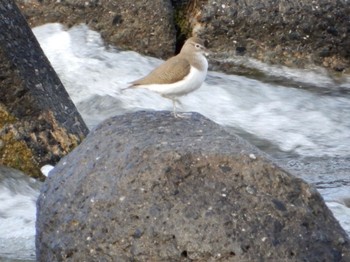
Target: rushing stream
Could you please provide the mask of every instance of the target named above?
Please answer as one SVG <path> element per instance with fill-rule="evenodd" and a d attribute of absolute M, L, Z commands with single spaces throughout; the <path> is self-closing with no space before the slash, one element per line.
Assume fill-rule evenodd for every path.
<path fill-rule="evenodd" d="M 318 188 L 329 206 L 345 230 L 350 234 L 350 77 L 338 76 L 336 79 L 320 68 L 306 69 L 291 69 L 280 66 L 270 66 L 254 60 L 241 57 L 233 59 L 235 63 L 250 67 L 263 73 L 265 77 L 257 79 L 214 72 L 209 72 L 206 82 L 200 89 L 180 99 L 179 111 L 196 111 L 225 127 L 229 131 L 240 135 L 277 159 L 278 163 Z M 90 30 L 84 25 L 77 26 L 68 30 L 59 24 L 49 24 L 33 29 L 42 47 L 90 129 L 107 117 L 139 110 L 172 110 L 172 102 L 147 90 L 120 90 L 131 81 L 145 75 L 163 61 L 153 58 L 143 56 L 135 52 L 118 50 L 104 45 L 98 33 Z M 15 182 L 11 188 L 0 179 L 0 214 L 7 214 L 7 221 L 0 215 L 0 257 L 34 260 L 34 242 L 35 200 L 38 194 L 38 187 L 20 192 L 27 180 L 18 178 L 17 202 L 13 198 L 13 187 L 17 187 Z M 19 230 L 10 230 L 3 224 L 24 216 L 27 220 L 18 223 Z M 27 245 L 16 243 L 16 238 L 20 237 L 21 229 Z M 24 214 L 20 204 L 29 199 L 30 203 Z M 6 201 L 11 201 L 12 209 L 8 208 Z M 6 247 L 11 252 L 5 252 Z"/>

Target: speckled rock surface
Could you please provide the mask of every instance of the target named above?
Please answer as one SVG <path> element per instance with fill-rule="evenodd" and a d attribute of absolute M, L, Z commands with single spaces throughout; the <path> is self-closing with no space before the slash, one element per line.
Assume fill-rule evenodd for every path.
<path fill-rule="evenodd" d="M 176 35 L 173 19 L 173 10 L 170 0 L 154 0 L 150 1 L 144 0 L 135 1 L 113 0 L 68 0 L 64 1 L 50 0 L 41 1 L 37 0 L 16 0 L 29 23 L 31 27 L 51 22 L 59 22 L 70 27 L 81 23 L 85 23 L 92 29 L 100 32 L 104 40 L 108 43 L 123 49 L 129 49 L 137 51 L 141 53 L 165 59 L 174 54 Z"/>
<path fill-rule="evenodd" d="M 170 112 L 138 112 L 112 118 L 104 122 L 88 135 L 81 145 L 59 162 L 43 186 L 38 202 L 36 246 L 38 261 L 350 261 L 349 240 L 315 189 L 277 166 L 257 149 L 238 137 L 229 134 L 216 124 L 196 113 L 188 119 L 174 119 Z"/>
<path fill-rule="evenodd" d="M 242 0 L 235 1 L 229 0 L 209 0 L 200 2 L 195 10 L 200 10 L 200 15 L 197 16 L 197 28 L 200 24 L 202 33 L 209 41 L 211 47 L 217 54 L 217 58 L 220 62 L 218 67 L 228 72 L 232 71 L 232 65 L 229 61 L 233 55 L 246 55 L 262 61 L 296 67 L 306 67 L 314 65 L 320 65 L 338 71 L 350 73 L 350 36 L 349 32 L 350 24 L 350 6 L 348 1 L 317 0 L 313 1 L 305 0 L 301 1 L 267 0 L 252 0 L 248 1 Z M 227 63 L 226 67 L 223 63 Z"/>
<path fill-rule="evenodd" d="M 13 0 L 5 0 L 0 2 L 0 121 L 0 164 L 16 168 L 34 177 L 41 177 L 40 167 L 46 163 L 55 164 L 64 155 L 78 145 L 88 132 L 88 130 L 79 113 L 39 45 L 31 30 Z"/>
<path fill-rule="evenodd" d="M 301 68 L 305 67 L 322 66 L 340 72 L 350 73 L 350 22 L 349 18 L 350 6 L 347 0 L 317 0 L 313 1 L 255 0 L 171 0 L 163 1 L 159 0 L 151 1 L 74 0 L 64 1 L 48 0 L 44 1 L 34 0 L 16 0 L 31 25 L 34 26 L 50 22 L 60 22 L 68 26 L 83 23 L 88 24 L 91 28 L 100 32 L 107 43 L 125 49 L 132 49 L 144 54 L 164 58 L 174 55 L 175 48 L 179 51 L 184 40 L 193 33 L 201 35 L 208 40 L 209 46 L 216 54 L 211 61 L 212 69 L 233 73 L 253 73 L 246 70 L 246 65 L 234 56 L 243 56 L 252 57 L 265 62 Z"/>

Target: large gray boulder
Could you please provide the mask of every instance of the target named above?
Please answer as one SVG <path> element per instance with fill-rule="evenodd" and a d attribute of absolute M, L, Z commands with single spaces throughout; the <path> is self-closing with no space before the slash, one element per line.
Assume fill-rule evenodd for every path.
<path fill-rule="evenodd" d="M 277 261 L 350 261 L 349 239 L 337 222 L 317 191 L 302 180 L 281 169 L 263 153 L 240 138 L 228 133 L 222 127 L 194 112 L 189 119 L 176 119 L 168 112 L 138 112 L 115 117 L 107 120 L 90 133 L 81 145 L 59 162 L 43 185 L 37 205 L 37 227 L 36 244 L 38 261 Z"/>
<path fill-rule="evenodd" d="M 88 132 L 88 129 L 57 75 L 42 50 L 30 28 L 13 0 L 2 0 L 0 4 L 0 134 L 0 164 L 16 168 L 34 177 L 42 177 L 40 170 L 41 166 L 48 163 L 53 164 L 57 163 L 59 159 L 78 145 Z"/>

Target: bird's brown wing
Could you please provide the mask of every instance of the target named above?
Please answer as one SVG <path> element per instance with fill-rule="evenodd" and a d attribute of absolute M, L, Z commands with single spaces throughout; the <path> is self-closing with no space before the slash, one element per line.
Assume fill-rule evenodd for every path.
<path fill-rule="evenodd" d="M 190 71 L 190 63 L 186 59 L 176 56 L 169 59 L 152 71 L 146 76 L 142 78 L 135 81 L 131 82 L 131 87 L 136 87 L 140 85 L 159 84 L 167 84 L 176 82 L 182 80 Z"/>

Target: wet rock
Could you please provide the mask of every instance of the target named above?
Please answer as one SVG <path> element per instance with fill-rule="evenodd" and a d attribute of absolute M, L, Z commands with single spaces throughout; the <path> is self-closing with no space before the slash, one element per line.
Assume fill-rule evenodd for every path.
<path fill-rule="evenodd" d="M 81 145 L 59 162 L 43 186 L 38 202 L 36 246 L 38 261 L 253 261 L 346 261 L 350 259 L 349 239 L 324 203 L 319 193 L 309 185 L 280 168 L 263 153 L 240 138 L 228 133 L 222 127 L 194 112 L 189 119 L 174 119 L 170 112 L 138 112 L 112 118 L 104 122 L 88 135 Z"/>
<path fill-rule="evenodd" d="M 50 22 L 60 22 L 68 26 L 84 23 L 88 24 L 92 29 L 99 31 L 108 43 L 121 48 L 135 50 L 141 53 L 163 58 L 167 58 L 174 54 L 175 47 L 178 52 L 186 38 L 193 34 L 199 34 L 208 40 L 209 46 L 216 54 L 211 61 L 213 70 L 220 70 L 229 73 L 247 73 L 246 66 L 233 58 L 238 55 L 249 56 L 268 63 L 279 64 L 295 67 L 308 67 L 316 65 L 323 66 L 341 72 L 350 73 L 350 39 L 348 30 L 350 23 L 348 16 L 350 12 L 350 5 L 345 1 L 318 0 L 314 1 L 287 1 L 279 0 L 275 1 L 211 0 L 195 1 L 187 0 L 147 1 L 77 0 L 63 1 L 49 0 L 45 1 L 35 0 L 17 0 L 30 24 L 34 26 Z"/>
<path fill-rule="evenodd" d="M 280 0 L 274 1 L 264 0 L 246 1 L 240 0 L 236 1 L 228 0 L 209 0 L 207 1 L 198 1 L 196 7 L 192 8 L 189 15 L 196 18 L 190 25 L 192 29 L 198 31 L 209 41 L 210 47 L 216 54 L 216 68 L 231 73 L 237 71 L 237 62 L 232 62 L 230 68 L 222 68 L 221 63 L 241 53 L 237 47 L 245 47 L 245 55 L 267 62 L 295 67 L 306 67 L 316 65 L 324 66 L 339 71 L 350 72 L 350 37 L 348 31 L 350 27 L 350 22 L 348 18 L 350 11 L 350 5 L 345 1 L 318 0 L 314 1 L 286 1 Z"/>
<path fill-rule="evenodd" d="M 34 177 L 42 177 L 39 167 L 47 163 L 55 164 L 64 155 L 77 146 L 88 132 L 84 122 L 43 52 L 28 25 L 13 1 L 8 0 L 0 2 L 0 93 L 0 164 L 15 167 Z"/>
<path fill-rule="evenodd" d="M 132 49 L 141 53 L 161 58 L 167 58 L 174 54 L 176 37 L 175 27 L 173 21 L 173 10 L 170 0 L 155 0 L 151 1 L 143 0 L 138 1 L 110 0 L 73 0 L 65 1 L 49 0 L 45 1 L 35 0 L 18 0 L 16 1 L 20 6 L 31 27 L 52 22 L 59 22 L 70 27 L 77 24 L 84 23 L 88 25 L 91 29 L 97 30 L 108 43 L 123 49 Z"/>

